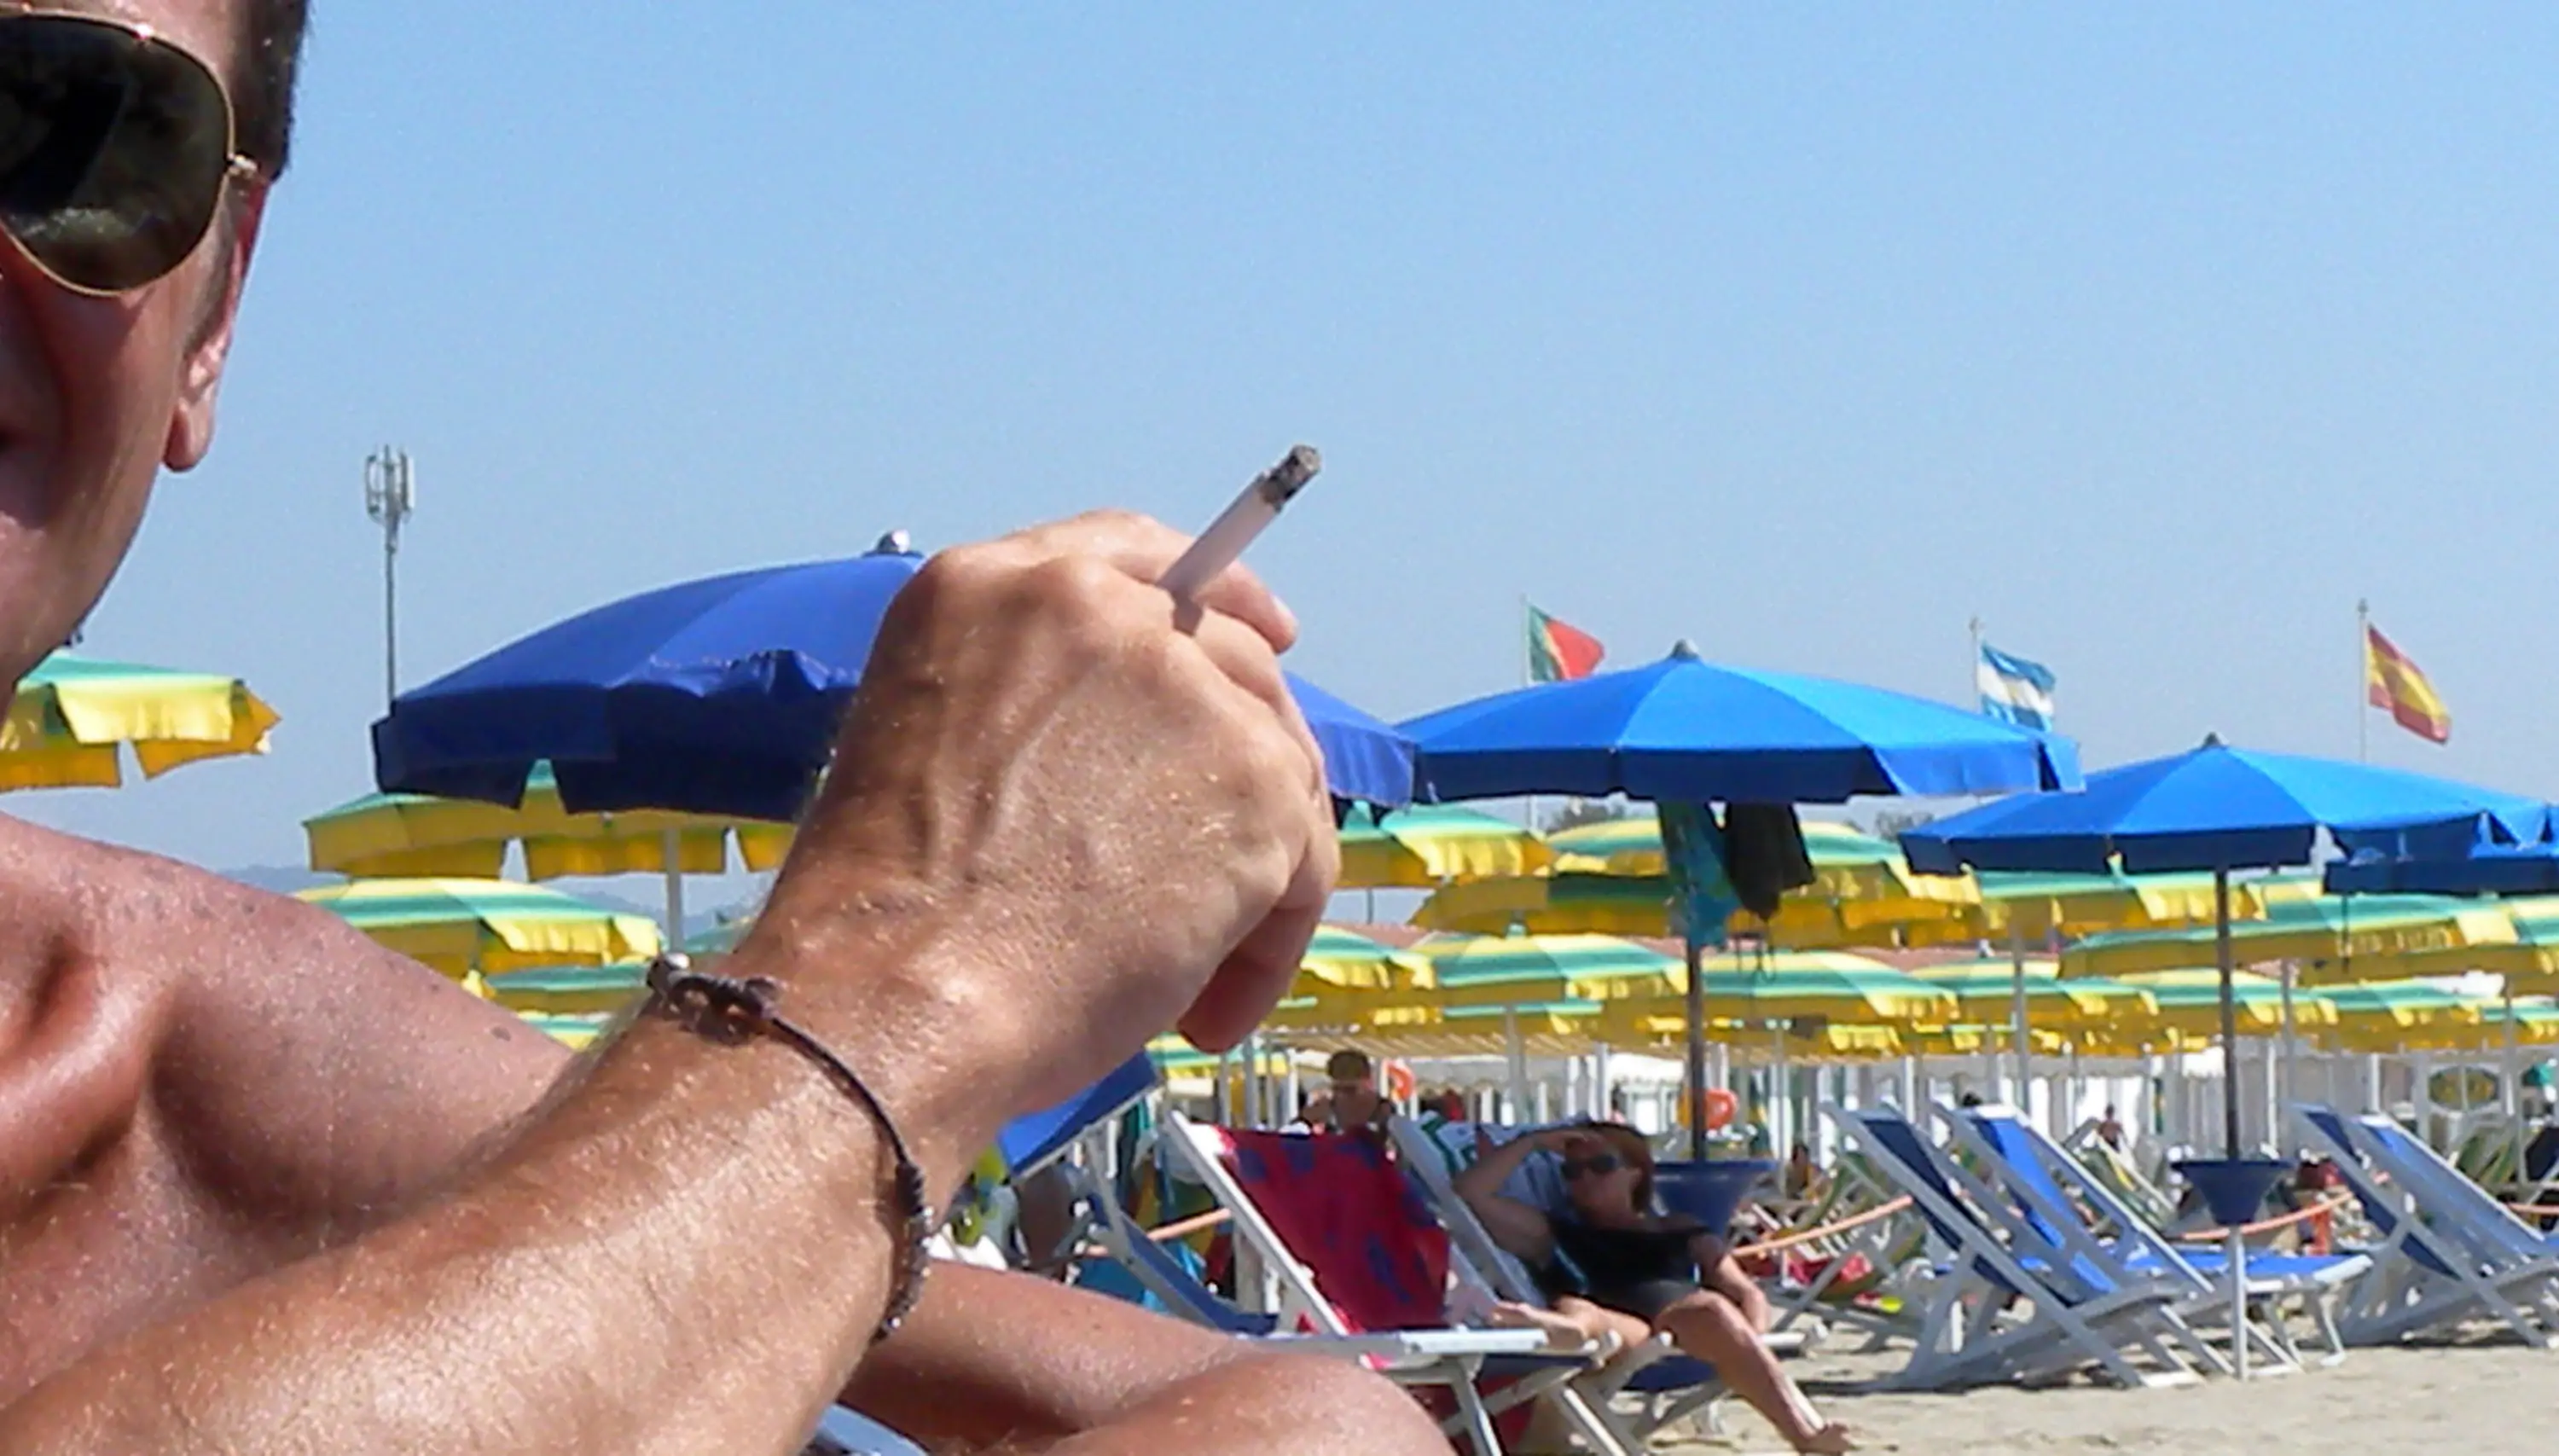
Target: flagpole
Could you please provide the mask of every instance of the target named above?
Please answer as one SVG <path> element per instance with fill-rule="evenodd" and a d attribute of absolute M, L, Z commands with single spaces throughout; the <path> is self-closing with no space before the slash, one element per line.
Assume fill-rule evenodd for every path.
<path fill-rule="evenodd" d="M 1521 613 L 1518 637 L 1522 650 L 1522 682 L 1524 686 L 1536 685 L 1534 631 L 1535 618 L 1534 607 L 1527 595 L 1523 592 L 1519 598 Z M 1524 801 L 1528 830 L 1534 835 L 1542 832 L 1537 813 L 1537 796 L 1530 794 Z"/>
<path fill-rule="evenodd" d="M 1969 622 L 1970 653 L 1965 693 L 1958 701 L 1971 703 L 1978 709 L 1981 701 L 1979 678 L 1981 664 L 1984 622 L 1976 615 Z"/>
<path fill-rule="evenodd" d="M 2357 600 L 2357 674 L 2355 700 L 2357 729 L 2358 763 L 2368 763 L 2368 741 L 2369 707 L 2367 699 L 2371 673 L 2368 600 Z"/>

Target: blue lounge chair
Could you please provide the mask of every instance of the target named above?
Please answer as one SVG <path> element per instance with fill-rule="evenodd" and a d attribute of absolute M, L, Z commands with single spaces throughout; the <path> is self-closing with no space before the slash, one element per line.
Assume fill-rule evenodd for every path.
<path fill-rule="evenodd" d="M 1823 1110 L 1913 1203 L 1950 1255 L 1921 1290 L 1920 1341 L 1904 1371 L 1884 1383 L 1887 1387 L 1936 1389 L 2053 1377 L 2088 1368 L 2115 1384 L 2150 1387 L 2192 1383 L 2200 1377 L 2181 1349 L 2216 1369 L 2219 1364 L 2178 1313 L 2191 1291 L 2161 1276 L 2124 1276 L 2084 1234 L 2070 1239 L 2062 1221 L 2047 1219 L 2052 1238 L 2016 1216 L 2008 1199 L 1935 1146 L 1898 1110 L 1831 1106 Z M 2149 1357 L 2150 1369 L 2132 1362 L 2135 1351 Z"/>
<path fill-rule="evenodd" d="M 2112 1258 L 2119 1278 L 2161 1276 L 2190 1291 L 2182 1313 L 2196 1325 L 2225 1320 L 2229 1302 L 2229 1257 L 2226 1248 L 2178 1243 L 2166 1238 L 2129 1202 L 2012 1108 L 1986 1105 L 1958 1110 L 1938 1107 L 1935 1114 L 2011 1196 L 2018 1213 L 2047 1240 L 2064 1242 L 2058 1224 L 2081 1225 L 2077 1209 L 2084 1206 L 2110 1231 L 2107 1236 L 2081 1229 L 2095 1244 L 2077 1243 L 2082 1255 Z M 2333 1313 L 2345 1287 L 2371 1270 L 2371 1260 L 2362 1254 L 2317 1255 L 2251 1251 L 2247 1267 L 2252 1342 L 2274 1362 L 2272 1370 L 2300 1369 L 2305 1363 L 2284 1315 L 2288 1306 L 2301 1306 L 2320 1330 L 2327 1348 L 2321 1363 L 2335 1364 L 2345 1349 Z"/>
<path fill-rule="evenodd" d="M 2304 1105 L 2295 1109 L 2313 1140 L 2329 1153 L 2381 1241 L 2369 1251 L 2376 1267 L 2338 1316 L 2343 1338 L 2354 1345 L 2386 1345 L 2479 1318 L 2495 1319 L 2528 1345 L 2559 1349 L 2559 1247 L 2505 1211 L 2412 1136 L 2385 1118 L 2351 1118 L 2324 1105 Z"/>

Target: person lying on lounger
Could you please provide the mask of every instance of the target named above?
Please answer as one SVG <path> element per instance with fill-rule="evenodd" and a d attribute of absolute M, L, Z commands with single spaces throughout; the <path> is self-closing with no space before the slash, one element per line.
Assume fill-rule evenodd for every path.
<path fill-rule="evenodd" d="M 1800 1452 L 1843 1452 L 1854 1448 L 1846 1426 L 1822 1418 L 1761 1339 L 1771 1317 L 1765 1294 L 1731 1262 L 1724 1240 L 1694 1221 L 1653 1213 L 1653 1161 L 1642 1134 L 1622 1124 L 1589 1123 L 1527 1134 L 1490 1149 L 1455 1180 L 1455 1188 L 1497 1242 L 1536 1271 L 1552 1308 L 1502 1305 L 1498 1317 L 1596 1342 L 1633 1344 L 1663 1332 L 1686 1354 L 1708 1362 Z M 1570 1209 L 1550 1213 L 1499 1192 L 1529 1157 L 1543 1150 L 1561 1155 Z"/>

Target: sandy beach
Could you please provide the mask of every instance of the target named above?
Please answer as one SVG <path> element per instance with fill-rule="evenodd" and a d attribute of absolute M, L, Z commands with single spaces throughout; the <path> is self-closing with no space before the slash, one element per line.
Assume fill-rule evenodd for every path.
<path fill-rule="evenodd" d="M 1865 1450 L 1927 1456 L 2004 1452 L 2107 1452 L 2133 1456 L 2236 1456 L 2280 1449 L 2345 1456 L 2387 1452 L 2547 1453 L 2559 1431 L 2559 1353 L 2492 1344 L 2354 1351 L 2337 1367 L 2243 1383 L 2225 1379 L 2180 1388 L 2126 1391 L 2081 1383 L 2052 1390 L 1998 1386 L 1945 1395 L 1843 1393 L 1898 1367 L 1900 1357 L 1815 1354 L 1790 1367 L 1826 1411 L 1852 1423 Z M 1728 1440 L 1668 1440 L 1655 1447 L 1666 1456 L 1725 1456 L 1786 1449 L 1748 1407 L 1731 1400 L 1727 1407 Z"/>

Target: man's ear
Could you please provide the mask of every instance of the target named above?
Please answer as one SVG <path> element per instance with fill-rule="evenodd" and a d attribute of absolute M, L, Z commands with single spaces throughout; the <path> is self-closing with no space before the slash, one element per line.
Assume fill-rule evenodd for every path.
<path fill-rule="evenodd" d="M 260 184 L 241 187 L 217 224 L 218 272 L 208 289 L 204 307 L 194 329 L 182 367 L 164 451 L 164 464 L 173 471 L 187 471 L 199 464 L 210 450 L 215 428 L 217 397 L 269 190 Z"/>

